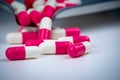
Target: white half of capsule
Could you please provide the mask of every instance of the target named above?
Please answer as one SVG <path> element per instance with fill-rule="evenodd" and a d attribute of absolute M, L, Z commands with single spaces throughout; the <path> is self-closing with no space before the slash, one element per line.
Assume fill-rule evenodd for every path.
<path fill-rule="evenodd" d="M 35 58 L 39 57 L 41 53 L 40 52 L 39 47 L 35 46 L 28 46 L 30 47 L 25 47 L 26 58 Z"/>
<path fill-rule="evenodd" d="M 82 43 L 85 47 L 86 51 L 85 49 L 85 53 L 89 53 L 90 52 L 92 48 L 91 43 L 86 41 L 87 42 L 82 42 Z"/>
<path fill-rule="evenodd" d="M 51 37 L 53 39 L 57 39 L 61 37 L 65 37 L 66 35 L 65 29 L 54 29 L 56 30 L 52 30 Z"/>
<path fill-rule="evenodd" d="M 6 41 L 11 44 L 20 43 L 22 43 L 22 33 L 17 32 L 19 33 L 14 32 L 16 33 L 8 33 L 6 37 Z"/>
<path fill-rule="evenodd" d="M 56 8 L 56 2 L 57 4 L 56 0 L 48 0 L 46 3 L 46 5 L 49 5 L 53 7 L 54 8 Z"/>
<path fill-rule="evenodd" d="M 52 20 L 48 17 L 44 17 L 43 19 L 42 17 L 41 23 L 39 25 L 39 29 L 45 28 L 46 29 L 50 30 L 51 32 L 52 24 Z"/>
<path fill-rule="evenodd" d="M 14 11 L 21 9 L 27 10 L 26 9 L 25 5 L 24 5 L 21 3 L 14 0 L 12 4 L 10 5 L 16 10 Z"/>
<path fill-rule="evenodd" d="M 72 43 L 74 43 L 73 38 L 74 37 L 69 36 L 71 37 L 61 37 L 56 40 L 61 41 L 68 41 Z"/>
<path fill-rule="evenodd" d="M 43 55 L 50 54 L 55 54 L 56 52 L 56 48 L 55 41 L 49 41 L 51 40 L 47 41 L 46 41 L 40 44 L 39 47 L 41 54 L 45 54 Z"/>
<path fill-rule="evenodd" d="M 36 0 L 35 2 L 34 0 L 33 6 L 32 4 L 33 8 L 35 8 L 39 6 L 44 5 L 45 1 L 46 0 Z"/>

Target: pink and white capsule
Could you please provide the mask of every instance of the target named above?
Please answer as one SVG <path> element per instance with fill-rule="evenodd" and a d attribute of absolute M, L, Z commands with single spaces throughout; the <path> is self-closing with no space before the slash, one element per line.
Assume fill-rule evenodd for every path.
<path fill-rule="evenodd" d="M 67 41 L 54 41 L 50 40 L 52 41 L 48 40 L 50 41 L 45 41 L 39 45 L 39 49 L 41 50 L 41 54 L 49 54 L 47 55 L 52 54 L 67 54 L 68 45 L 69 46 L 73 44 Z"/>
<path fill-rule="evenodd" d="M 57 39 L 61 37 L 72 36 L 79 36 L 80 34 L 80 29 L 76 27 L 70 27 L 68 28 L 60 29 L 56 29 L 52 31 L 51 35 L 51 39 Z"/>
<path fill-rule="evenodd" d="M 67 53 L 68 53 L 70 57 L 74 58 L 84 55 L 85 53 L 89 53 L 90 52 L 92 47 L 90 43 L 91 42 L 80 42 L 82 43 L 77 43 L 69 46 L 68 49 Z"/>
<path fill-rule="evenodd" d="M 43 14 L 43 16 L 52 18 L 55 12 L 56 6 L 56 0 L 48 0 L 46 3 L 45 7 L 42 14 Z"/>
<path fill-rule="evenodd" d="M 49 17 L 45 17 L 43 18 L 42 19 L 40 24 L 39 24 L 38 37 L 39 40 L 50 39 L 51 31 L 52 25 L 52 21 Z"/>
<path fill-rule="evenodd" d="M 68 41 L 72 43 L 77 43 L 86 41 L 90 42 L 90 38 L 87 36 L 71 36 L 69 37 L 62 37 L 57 40 L 60 41 Z"/>
<path fill-rule="evenodd" d="M 26 26 L 28 27 L 20 26 L 19 30 L 17 31 L 22 32 L 37 32 L 38 31 L 38 27 L 32 27 Z"/>
<path fill-rule="evenodd" d="M 16 33 L 8 33 L 8 35 L 6 37 L 6 41 L 11 44 L 18 44 L 23 43 L 23 44 L 28 40 L 33 39 L 37 39 L 37 33 L 35 32 L 21 32 L 23 33 L 19 32 L 14 32 Z"/>
<path fill-rule="evenodd" d="M 38 47 L 34 46 L 24 47 L 26 46 L 18 46 L 14 47 L 9 47 L 6 51 L 6 57 L 10 60 L 22 60 L 32 58 L 38 58 L 40 55 L 40 51 Z"/>
<path fill-rule="evenodd" d="M 41 13 L 36 10 L 32 8 L 31 8 L 27 10 L 27 12 L 29 15 L 33 23 L 37 25 L 39 23 L 40 23 L 41 20 L 43 16 L 42 17 L 42 13 Z"/>

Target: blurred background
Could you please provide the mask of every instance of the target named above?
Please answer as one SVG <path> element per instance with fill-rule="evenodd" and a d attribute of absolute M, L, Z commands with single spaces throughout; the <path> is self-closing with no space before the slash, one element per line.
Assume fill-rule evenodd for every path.
<path fill-rule="evenodd" d="M 5 10 L 5 8 L 1 7 L 0 8 L 0 37 L 1 35 L 0 42 L 0 80 L 34 80 L 38 80 L 42 79 L 47 80 L 75 80 L 120 80 L 120 63 L 119 65 L 120 57 L 120 46 L 119 48 L 120 42 L 120 14 L 120 8 L 117 8 L 99 12 L 95 13 L 86 14 L 70 16 L 66 17 L 58 18 L 56 17 L 53 22 L 54 27 L 60 27 L 64 28 L 65 27 L 78 26 L 81 30 L 82 35 L 87 35 L 91 38 L 91 42 L 93 46 L 91 53 L 82 57 L 76 58 L 77 59 L 72 59 L 67 55 L 53 55 L 40 57 L 39 59 L 29 60 L 12 61 L 8 61 L 5 56 L 5 51 L 7 47 L 12 46 L 7 43 L 5 39 L 7 34 L 10 32 L 17 32 L 19 27 L 15 20 L 14 15 L 10 12 Z M 72 13 L 70 14 L 74 14 L 72 10 L 73 9 L 74 10 L 77 8 L 73 7 L 68 11 Z M 80 7 L 76 10 L 81 10 L 82 6 L 78 6 Z M 62 14 L 68 15 L 64 12 Z M 19 1 L 23 2 L 23 0 Z M 59 13 L 56 15 L 60 15 Z"/>

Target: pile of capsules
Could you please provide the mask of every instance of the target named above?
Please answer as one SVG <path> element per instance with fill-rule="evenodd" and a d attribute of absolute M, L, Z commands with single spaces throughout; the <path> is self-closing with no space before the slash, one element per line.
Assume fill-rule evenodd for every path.
<path fill-rule="evenodd" d="M 43 55 L 47 55 L 54 54 L 52 55 L 68 54 L 70 57 L 75 58 L 83 55 L 89 52 L 90 52 L 91 48 L 90 39 L 88 36 L 82 35 L 81 34 L 80 29 L 77 27 L 58 28 L 54 28 L 53 30 L 52 17 L 53 17 L 56 10 L 58 10 L 67 6 L 73 6 L 78 5 L 78 2 L 76 2 L 81 0 L 26 0 L 24 1 L 25 5 L 13 0 L 5 0 L 5 2 L 6 2 L 12 6 L 15 10 L 15 13 L 17 20 L 21 26 L 20 25 L 19 32 L 8 33 L 6 37 L 7 42 L 11 44 L 25 44 L 23 45 L 15 46 L 7 48 L 6 53 L 6 57 L 10 60 L 21 60 L 40 57 L 41 53 Z M 63 5 L 57 5 L 59 4 L 63 4 L 63 3 L 67 5 L 63 7 Z M 29 25 L 34 24 L 36 26 L 34 27 Z"/>

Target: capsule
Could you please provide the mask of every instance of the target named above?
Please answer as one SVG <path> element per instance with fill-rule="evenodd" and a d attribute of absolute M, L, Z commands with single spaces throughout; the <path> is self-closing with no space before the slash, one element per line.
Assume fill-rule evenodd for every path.
<path fill-rule="evenodd" d="M 85 55 L 85 53 L 89 53 L 91 50 L 91 46 L 90 42 L 80 42 L 82 43 L 77 43 L 69 46 L 67 52 L 68 53 L 70 57 L 74 58 L 79 57 L 83 55 Z"/>
<path fill-rule="evenodd" d="M 31 20 L 29 16 L 26 11 L 26 7 L 21 3 L 17 1 L 13 0 L 3 0 L 12 6 L 14 8 L 16 17 L 20 25 L 26 26 L 30 24 Z"/>
<path fill-rule="evenodd" d="M 56 6 L 56 0 L 48 0 L 46 3 L 45 7 L 42 14 L 43 14 L 44 17 L 47 17 L 52 18 L 55 12 Z"/>
<path fill-rule="evenodd" d="M 77 43 L 86 41 L 90 42 L 90 38 L 87 36 L 71 36 L 69 37 L 62 37 L 57 40 L 60 41 L 68 41 L 72 43 Z"/>
<path fill-rule="evenodd" d="M 72 36 L 79 36 L 80 34 L 80 29 L 76 27 L 70 27 L 68 28 L 60 29 L 56 29 L 52 31 L 51 35 L 51 39 L 57 39 L 61 37 Z"/>
<path fill-rule="evenodd" d="M 40 23 L 41 20 L 43 16 L 42 17 L 42 13 L 39 12 L 34 9 L 31 8 L 27 10 L 27 12 L 29 15 L 33 23 L 37 25 L 39 23 Z"/>
<path fill-rule="evenodd" d="M 48 40 L 50 41 L 45 41 L 39 45 L 39 49 L 41 50 L 41 54 L 47 54 L 45 55 L 49 54 L 47 55 L 52 54 L 56 55 L 55 54 L 57 55 L 60 54 L 67 54 L 68 45 L 69 46 L 73 44 L 67 41 L 54 41 L 50 40 L 52 41 Z"/>
<path fill-rule="evenodd" d="M 18 32 L 37 32 L 38 31 L 38 27 L 32 26 L 34 27 L 26 26 L 28 27 L 20 26 L 19 27 Z"/>
<path fill-rule="evenodd" d="M 40 24 L 39 24 L 38 37 L 39 40 L 50 39 L 51 31 L 52 25 L 52 21 L 49 17 L 45 17 L 43 18 L 42 19 Z"/>
<path fill-rule="evenodd" d="M 6 51 L 6 57 L 10 60 L 23 60 L 31 58 L 38 58 L 40 56 L 40 52 L 39 47 L 33 46 L 28 47 L 22 46 L 18 46 L 14 47 L 9 47 Z"/>
<path fill-rule="evenodd" d="M 21 32 L 16 32 L 14 33 L 8 33 L 8 35 L 6 37 L 6 41 L 11 44 L 23 44 L 28 40 L 33 39 L 37 39 L 37 33 L 35 32 L 25 32 L 19 33 Z"/>

